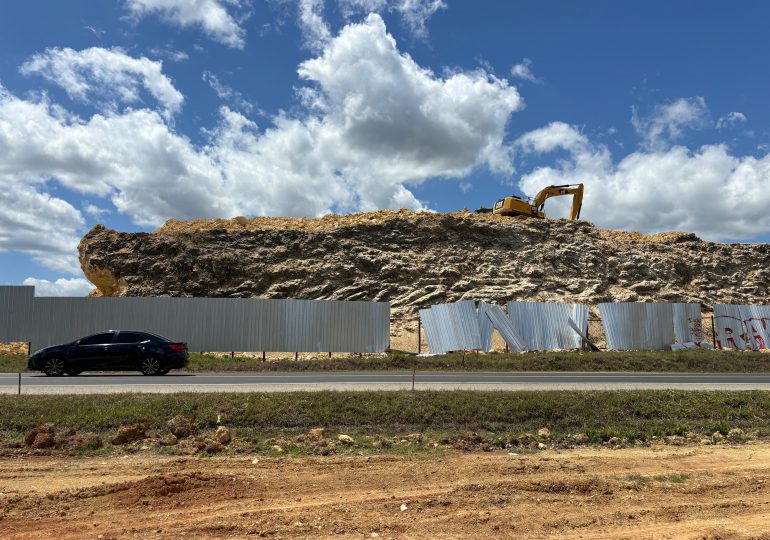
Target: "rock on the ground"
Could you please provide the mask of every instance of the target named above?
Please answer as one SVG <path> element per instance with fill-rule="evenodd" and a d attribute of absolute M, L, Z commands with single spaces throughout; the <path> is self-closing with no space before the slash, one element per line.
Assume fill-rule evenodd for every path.
<path fill-rule="evenodd" d="M 340 434 L 338 437 L 338 441 L 343 444 L 348 445 L 354 445 L 355 443 L 354 439 L 350 436 L 345 434 Z"/>
<path fill-rule="evenodd" d="M 589 441 L 589 437 L 585 434 L 583 433 L 579 433 L 572 436 L 573 439 L 576 443 L 581 444 L 587 443 Z"/>
<path fill-rule="evenodd" d="M 36 435 L 34 440 L 31 444 L 32 448 L 41 449 L 54 447 L 55 443 L 55 438 L 53 434 L 45 432 L 41 432 Z"/>
<path fill-rule="evenodd" d="M 146 437 L 146 432 L 148 428 L 147 424 L 137 423 L 119 427 L 117 434 L 110 442 L 114 445 L 121 445 L 143 439 Z"/>
<path fill-rule="evenodd" d="M 324 439 L 325 433 L 325 429 L 323 428 L 313 428 L 308 431 L 308 436 L 313 439 L 320 440 Z"/>
<path fill-rule="evenodd" d="M 216 431 L 215 436 L 214 434 L 214 439 L 221 444 L 229 444 L 232 439 L 232 435 L 230 429 L 224 426 L 219 426 Z"/>
<path fill-rule="evenodd" d="M 537 431 L 539 437 L 547 439 L 548 438 L 550 438 L 551 434 L 550 430 L 546 428 L 542 428 Z"/>
<path fill-rule="evenodd" d="M 171 433 L 166 434 L 157 441 L 159 445 L 164 446 L 173 446 L 177 444 L 178 440 L 176 436 Z"/>
<path fill-rule="evenodd" d="M 25 435 L 25 444 L 28 446 L 34 446 L 35 442 L 40 434 L 45 434 L 50 435 L 52 442 L 54 439 L 55 429 L 53 424 L 48 423 L 40 426 L 35 427 L 29 430 Z M 48 439 L 42 438 L 39 440 L 43 441 Z"/>
<path fill-rule="evenodd" d="M 167 427 L 172 434 L 178 439 L 180 439 L 196 435 L 199 429 L 197 423 L 192 419 L 188 417 L 179 415 L 167 421 Z"/>
<path fill-rule="evenodd" d="M 218 441 L 210 438 L 204 439 L 202 445 L 198 448 L 201 450 L 210 453 L 218 453 L 223 451 L 226 449 L 225 445 Z"/>

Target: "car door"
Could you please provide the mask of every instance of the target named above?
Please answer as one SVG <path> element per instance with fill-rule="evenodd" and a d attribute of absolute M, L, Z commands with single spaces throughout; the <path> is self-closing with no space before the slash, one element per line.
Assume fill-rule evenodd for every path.
<path fill-rule="evenodd" d="M 78 340 L 69 355 L 68 363 L 72 369 L 82 371 L 100 369 L 107 357 L 108 349 L 114 338 L 114 332 L 102 332 Z"/>
<path fill-rule="evenodd" d="M 111 347 L 114 351 L 114 362 L 119 365 L 121 369 L 136 369 L 140 362 L 143 349 L 143 344 L 149 340 L 150 336 L 141 332 L 127 331 L 120 331 L 117 336 L 114 343 Z"/>

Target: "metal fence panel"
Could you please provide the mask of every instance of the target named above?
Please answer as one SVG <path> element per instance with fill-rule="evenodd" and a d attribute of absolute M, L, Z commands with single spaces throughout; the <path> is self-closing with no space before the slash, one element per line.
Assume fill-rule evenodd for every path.
<path fill-rule="evenodd" d="M 464 350 L 477 350 L 481 348 L 481 341 L 479 323 L 479 316 L 476 310 L 475 301 L 468 300 L 447 304 L 437 304 L 426 310 L 420 310 L 420 315 L 427 339 L 430 352 L 436 354 L 441 354 L 449 351 Z"/>
<path fill-rule="evenodd" d="M 745 350 L 747 346 L 746 335 L 744 330 L 743 319 L 741 313 L 740 306 L 736 305 L 722 304 L 714 304 L 714 328 L 716 337 L 714 347 L 720 349 Z"/>
<path fill-rule="evenodd" d="M 123 298 L 34 298 L 31 304 L 31 316 L 24 328 L 11 327 L 12 332 L 1 336 L 3 341 L 30 341 L 35 349 L 70 341 L 88 334 L 110 329 L 128 329 L 149 331 L 173 340 L 186 341 L 191 350 L 205 351 L 270 352 L 382 352 L 389 346 L 390 303 L 267 299 L 229 299 L 211 298 L 127 297 Z M 0 286 L 0 306 L 4 306 L 5 291 Z"/>
<path fill-rule="evenodd" d="M 752 350 L 758 351 L 770 348 L 770 306 L 739 306 L 739 311 L 746 330 L 748 342 Z"/>
<path fill-rule="evenodd" d="M 486 314 L 491 305 L 483 301 L 479 303 L 478 313 L 480 340 L 480 350 L 487 352 L 492 349 L 492 343 L 494 327 L 492 322 Z"/>
<path fill-rule="evenodd" d="M 493 325 L 498 331 L 508 346 L 511 351 L 526 351 L 524 343 L 517 330 L 500 307 L 496 305 L 489 305 L 484 312 Z"/>
<path fill-rule="evenodd" d="M 442 354 L 448 352 L 443 347 L 443 341 L 441 337 L 438 319 L 437 311 L 431 308 L 419 310 L 420 321 L 425 335 L 430 353 L 435 354 Z"/>
<path fill-rule="evenodd" d="M 599 305 L 606 335 L 608 348 L 617 350 L 666 349 L 674 342 L 673 313 L 672 305 L 668 303 L 640 303 L 627 302 L 623 303 L 603 303 Z"/>
<path fill-rule="evenodd" d="M 509 318 L 521 337 L 527 350 L 550 350 L 580 348 L 582 339 L 568 326 L 568 319 L 570 315 L 570 305 L 566 304 L 547 302 L 511 302 L 507 304 Z M 585 319 L 587 322 L 587 307 L 586 309 Z"/>
<path fill-rule="evenodd" d="M 588 306 L 583 304 L 573 304 L 571 319 L 576 326 L 580 329 L 583 334 L 587 336 L 588 332 L 589 316 L 590 314 Z M 580 342 L 578 346 L 583 345 Z M 581 340 L 580 336 L 578 336 Z"/>
<path fill-rule="evenodd" d="M 33 302 L 34 298 L 34 286 L 0 286 L 0 342 L 29 342 Z"/>
<path fill-rule="evenodd" d="M 672 303 L 675 340 L 678 343 L 685 343 L 692 342 L 699 343 L 703 341 L 703 336 L 701 312 L 701 305 L 698 303 Z"/>

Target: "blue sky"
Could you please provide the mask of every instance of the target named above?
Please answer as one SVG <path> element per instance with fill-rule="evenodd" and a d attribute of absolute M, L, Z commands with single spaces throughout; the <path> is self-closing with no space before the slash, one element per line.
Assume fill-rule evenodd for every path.
<path fill-rule="evenodd" d="M 447 211 L 491 205 L 495 199 L 513 193 L 531 196 L 547 184 L 585 182 L 584 217 L 602 227 L 644 231 L 687 230 L 717 241 L 768 241 L 770 237 L 770 132 L 767 128 L 770 42 L 765 27 L 770 11 L 768 2 L 742 2 L 739 9 L 720 2 L 671 2 L 561 1 L 511 2 L 432 0 L 202 0 L 41 1 L 5 2 L 0 9 L 0 259 L 0 284 L 37 283 L 40 294 L 83 294 L 89 288 L 78 268 L 75 247 L 80 236 L 97 222 L 122 231 L 152 230 L 166 219 L 247 215 L 306 215 L 401 207 Z M 545 212 L 556 217 L 566 214 L 566 201 L 551 200 Z"/>

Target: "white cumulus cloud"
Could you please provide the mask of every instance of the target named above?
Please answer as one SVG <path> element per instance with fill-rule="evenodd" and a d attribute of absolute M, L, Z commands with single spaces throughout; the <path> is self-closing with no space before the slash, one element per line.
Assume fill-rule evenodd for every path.
<path fill-rule="evenodd" d="M 20 72 L 26 75 L 37 74 L 43 76 L 46 80 L 63 88 L 71 98 L 83 101 L 97 101 L 114 110 L 118 104 L 135 104 L 141 102 L 141 88 L 145 90 L 158 101 L 168 117 L 179 111 L 184 99 L 183 95 L 175 88 L 171 81 L 162 71 L 162 62 L 150 60 L 144 57 L 138 58 L 131 57 L 119 48 L 108 49 L 95 47 L 78 51 L 68 48 L 53 48 L 33 56 L 20 67 Z"/>
<path fill-rule="evenodd" d="M 76 268 L 74 249 L 85 222 L 81 213 L 68 203 L 46 193 L 54 182 L 76 194 L 109 199 L 117 210 L 143 226 L 155 226 L 170 218 L 232 217 L 238 215 L 320 215 L 328 212 L 423 206 L 408 188 L 431 177 L 461 178 L 480 166 L 505 174 L 511 174 L 510 149 L 504 140 L 510 115 L 524 106 L 516 88 L 482 70 L 438 76 L 401 52 L 378 15 L 370 15 L 363 23 L 347 25 L 317 57 L 302 63 L 298 69 L 306 96 L 312 95 L 314 106 L 291 116 L 281 113 L 265 129 L 229 107 L 221 107 L 219 125 L 209 131 L 207 143 L 199 147 L 174 130 L 160 112 L 145 108 L 109 112 L 82 119 L 46 100 L 23 99 L 3 90 L 0 95 L 0 176 L 4 186 L 1 205 L 18 209 L 20 214 L 0 217 L 0 249 L 23 251 L 45 259 L 47 265 Z"/>
<path fill-rule="evenodd" d="M 657 151 L 639 151 L 626 155 L 616 162 L 606 146 L 594 144 L 574 127 L 560 122 L 554 123 L 524 135 L 516 142 L 523 152 L 541 154 L 560 148 L 568 151 L 570 158 L 559 162 L 557 166 L 542 166 L 521 177 L 520 187 L 526 195 L 532 196 L 545 186 L 555 184 L 584 183 L 585 189 L 582 218 L 607 228 L 653 232 L 674 230 L 694 232 L 709 240 L 744 239 L 770 232 L 770 214 L 766 211 L 770 204 L 770 154 L 760 158 L 731 155 L 725 145 L 706 145 L 695 151 L 679 146 Z M 546 211 L 548 215 L 563 215 L 569 201 L 558 198 L 549 200 Z"/>
<path fill-rule="evenodd" d="M 395 13 L 399 15 L 403 25 L 409 30 L 412 36 L 419 38 L 426 38 L 428 33 L 427 28 L 427 22 L 435 13 L 447 7 L 443 0 L 338 0 L 337 4 L 343 17 L 348 20 L 356 16 L 365 15 L 372 13 L 381 14 L 387 12 Z"/>
<path fill-rule="evenodd" d="M 691 98 L 681 98 L 669 103 L 657 105 L 649 116 L 640 116 L 636 108 L 632 108 L 632 125 L 643 140 L 644 147 L 651 150 L 658 150 L 663 149 L 681 137 L 685 129 L 701 129 L 710 124 L 710 114 L 703 97 L 695 97 Z"/>
<path fill-rule="evenodd" d="M 746 115 L 740 112 L 731 112 L 719 118 L 716 124 L 717 129 L 721 129 L 729 127 L 747 122 L 747 118 Z"/>
<path fill-rule="evenodd" d="M 245 7 L 245 2 L 238 0 L 126 0 L 125 4 L 130 13 L 137 18 L 153 15 L 157 15 L 169 23 L 182 27 L 199 26 L 212 39 L 227 46 L 238 49 L 245 47 L 245 31 L 236 18 L 227 8 L 234 8 Z"/>
<path fill-rule="evenodd" d="M 299 25 L 303 32 L 305 43 L 307 47 L 313 50 L 319 50 L 323 49 L 331 38 L 331 32 L 326 21 L 323 19 L 324 0 L 299 0 L 298 5 L 298 11 Z"/>
<path fill-rule="evenodd" d="M 426 23 L 436 12 L 447 7 L 445 3 L 441 0 L 399 0 L 395 6 L 395 10 L 400 13 L 405 24 L 416 37 L 424 37 L 428 35 Z"/>
<path fill-rule="evenodd" d="M 539 83 L 541 81 L 534 74 L 532 70 L 533 62 L 529 58 L 525 58 L 519 63 L 514 65 L 511 69 L 511 75 L 516 78 L 531 82 Z"/>
<path fill-rule="evenodd" d="M 35 296 L 44 297 L 82 297 L 87 295 L 95 287 L 89 281 L 83 278 L 74 278 L 68 279 L 64 278 L 60 278 L 53 281 L 29 277 L 24 280 L 22 284 L 35 287 Z"/>

